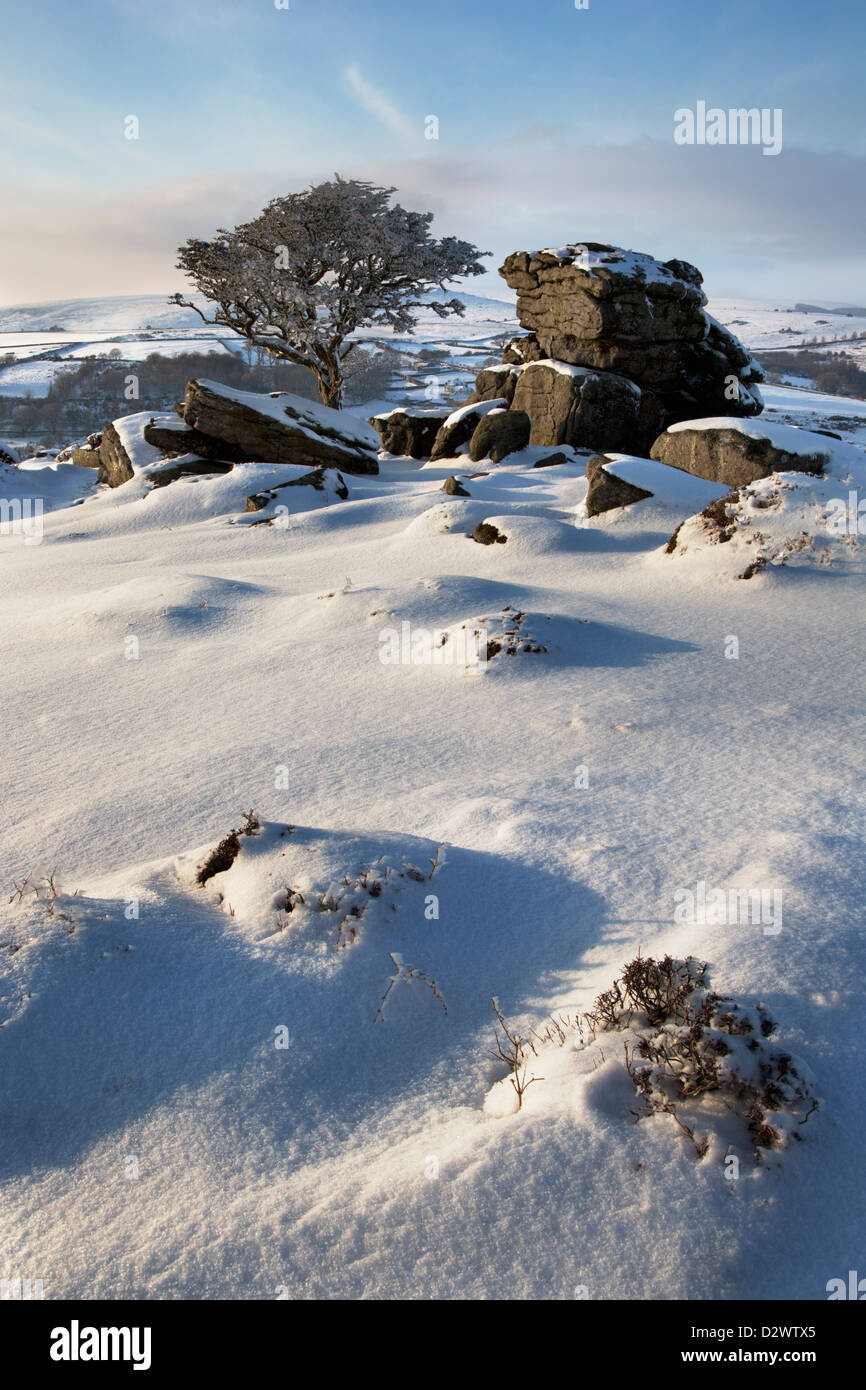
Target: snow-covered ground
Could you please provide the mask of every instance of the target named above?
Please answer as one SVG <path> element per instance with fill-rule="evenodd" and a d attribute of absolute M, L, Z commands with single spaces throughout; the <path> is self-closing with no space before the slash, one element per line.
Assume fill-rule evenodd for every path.
<path fill-rule="evenodd" d="M 56 302 L 0 309 L 0 354 L 13 353 L 17 361 L 0 369 L 0 396 L 46 397 L 53 377 L 75 360 L 117 350 L 122 361 L 137 362 L 151 354 L 174 355 L 181 353 L 243 351 L 242 341 L 221 329 L 207 327 L 193 311 L 169 304 L 159 295 Z M 380 343 L 398 351 L 407 361 L 396 373 L 389 395 L 400 404 L 459 399 L 470 391 L 475 373 L 489 360 L 499 360 L 504 339 L 520 333 L 513 298 L 494 299 L 463 293 L 464 317 L 443 319 L 422 309 L 414 335 L 400 334 L 386 328 L 365 329 L 354 335 L 360 340 Z M 760 358 L 761 351 L 785 346 L 797 348 L 818 337 L 829 339 L 817 352 L 847 352 L 857 360 L 866 360 L 866 341 L 852 343 L 840 341 L 852 333 L 866 332 L 866 318 L 796 310 L 788 303 L 709 298 L 708 310 Z M 370 402 L 370 409 L 382 409 L 383 401 Z"/>
<path fill-rule="evenodd" d="M 122 362 L 138 363 L 153 353 L 170 357 L 184 353 L 245 352 L 245 341 L 221 328 L 207 327 L 193 311 L 169 304 L 164 296 L 131 296 L 93 300 L 61 301 L 40 305 L 0 308 L 0 357 L 11 353 L 17 360 L 0 368 L 0 396 L 45 398 L 56 375 L 72 369 L 80 359 L 116 352 Z M 462 293 L 464 316 L 442 319 L 431 311 L 420 310 L 417 331 L 410 336 L 382 326 L 354 334 L 359 341 L 384 344 L 406 358 L 407 365 L 394 377 L 393 398 L 402 402 L 456 400 L 471 391 L 475 373 L 492 358 L 499 359 L 503 339 L 520 332 L 513 302 Z M 379 409 L 382 402 L 370 402 L 370 410 Z M 206 303 L 199 295 L 193 298 L 205 309 Z"/>
<path fill-rule="evenodd" d="M 158 338 L 191 331 L 195 338 L 211 332 L 194 311 L 169 303 L 167 296 L 151 295 L 82 300 L 54 301 L 41 305 L 0 307 L 0 350 L 15 349 L 16 341 L 48 345 L 76 342 L 98 342 L 114 335 L 133 335 L 147 327 Z M 753 351 L 784 346 L 801 346 L 801 340 L 817 337 L 830 339 L 866 331 L 866 316 L 826 311 L 803 311 L 784 301 L 757 301 L 709 296 L 708 312 L 735 333 Z M 513 294 L 503 285 L 501 298 L 493 299 L 467 293 L 458 294 L 465 307 L 464 317 L 443 319 L 422 310 L 419 320 L 428 339 L 451 342 L 468 329 L 470 337 L 491 325 L 520 331 L 516 318 Z M 376 330 L 372 337 L 391 337 L 390 330 Z M 207 304 L 201 296 L 192 297 L 204 310 Z"/>
<path fill-rule="evenodd" d="M 41 359 L 37 361 L 22 361 L 14 363 L 0 371 L 0 395 L 18 397 L 45 398 L 48 394 L 52 383 L 57 376 L 74 369 L 74 365 L 53 359 Z"/>
<path fill-rule="evenodd" d="M 847 314 L 802 311 L 787 303 L 716 298 L 710 297 L 707 310 L 739 338 L 759 357 L 761 349 L 774 349 L 787 346 L 802 347 L 815 338 L 831 340 L 844 338 L 853 333 L 866 333 L 866 317 Z"/>
<path fill-rule="evenodd" d="M 384 460 L 379 478 L 347 478 L 348 497 L 290 488 L 291 515 L 270 526 L 243 510 L 245 495 L 287 478 L 287 469 L 258 464 L 149 491 L 142 475 L 115 491 L 95 487 L 92 473 L 63 466 L 4 470 L 3 487 L 46 499 L 40 534 L 9 523 L 0 538 L 5 875 L 0 942 L 0 1274 L 43 1278 L 46 1297 L 818 1299 L 862 1257 L 863 926 L 866 744 L 863 539 L 737 582 L 663 549 L 696 504 L 691 484 L 587 523 L 583 458 L 537 470 L 537 448 L 495 466 Z M 520 1111 L 495 1052 L 492 995 L 508 1021 L 525 1029 L 587 1008 L 636 953 L 707 959 L 713 987 L 774 1015 L 780 1045 L 810 1072 L 821 1104 L 793 1143 L 756 1165 L 747 1136 L 717 1102 L 694 1107 L 705 1157 L 666 1113 L 640 1120 L 618 1033 L 540 1044 Z M 685 921 L 677 906 L 701 888 L 763 892 L 774 911 L 758 920 Z M 771 418 L 818 424 L 856 403 L 776 389 Z M 198 884 L 198 870 L 249 809 L 263 821 L 229 867 Z M 464 634 L 484 633 L 491 660 L 448 659 Z M 476 545 L 470 532 L 488 520 L 508 539 Z M 445 497 L 441 482 L 458 471 L 470 497 Z"/>

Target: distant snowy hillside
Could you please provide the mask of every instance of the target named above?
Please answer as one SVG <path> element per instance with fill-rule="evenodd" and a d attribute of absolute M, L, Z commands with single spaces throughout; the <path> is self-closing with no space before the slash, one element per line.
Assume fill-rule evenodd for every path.
<path fill-rule="evenodd" d="M 161 330 L 204 328 L 202 321 L 193 310 L 168 303 L 168 295 L 155 294 L 52 301 L 41 304 L 0 307 L 0 333 L 52 332 L 60 329 L 70 333 L 132 333 L 148 327 Z M 456 298 L 465 303 L 468 318 L 514 320 L 514 305 L 506 300 L 490 299 L 457 291 L 434 291 L 428 298 L 441 301 Z M 202 295 L 191 294 L 190 298 L 205 311 L 207 303 Z"/>
<path fill-rule="evenodd" d="M 829 340 L 842 339 L 854 333 L 866 332 L 866 310 L 859 316 L 850 317 L 835 311 L 811 308 L 803 304 L 791 305 L 774 301 L 757 301 L 723 298 L 709 299 L 708 311 L 760 357 L 760 350 L 789 346 L 803 346 L 810 340 L 825 338 Z"/>
<path fill-rule="evenodd" d="M 191 310 L 168 303 L 168 295 L 155 294 L 52 301 L 41 304 L 0 307 L 0 332 L 16 333 L 47 332 L 59 329 L 73 333 L 107 332 L 116 333 L 134 332 L 149 326 L 160 329 L 202 327 L 201 319 Z M 192 296 L 204 309 L 206 302 L 202 296 Z"/>

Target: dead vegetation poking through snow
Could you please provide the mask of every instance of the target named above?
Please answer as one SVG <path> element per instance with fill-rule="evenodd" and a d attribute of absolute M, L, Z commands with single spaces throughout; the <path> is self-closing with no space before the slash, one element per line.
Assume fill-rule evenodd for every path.
<path fill-rule="evenodd" d="M 530 1038 L 522 1036 L 513 1026 L 509 1025 L 503 1015 L 497 998 L 493 997 L 491 1001 L 496 1018 L 496 1027 L 494 1031 L 496 1050 L 491 1055 L 507 1064 L 510 1074 L 510 1083 L 515 1092 L 518 1111 L 522 1108 L 524 1094 L 530 1085 L 544 1079 L 533 1075 L 528 1077 L 529 1053 L 537 1057 L 537 1049 Z"/>
<path fill-rule="evenodd" d="M 394 968 L 394 973 L 390 976 L 385 990 L 374 1018 L 374 1022 L 385 1021 L 385 1005 L 392 990 L 398 983 L 403 982 L 410 984 L 414 981 L 418 981 L 428 988 L 441 1005 L 443 1012 L 447 1017 L 448 1010 L 445 1000 L 438 987 L 435 980 L 427 976 L 423 971 L 406 965 L 400 954 L 388 952 Z"/>
<path fill-rule="evenodd" d="M 817 1106 L 808 1083 L 789 1054 L 770 1042 L 778 1027 L 763 1005 L 747 1006 L 708 989 L 706 979 L 707 965 L 690 957 L 678 961 L 668 955 L 659 961 L 638 956 L 624 967 L 622 974 L 597 1000 L 585 1018 L 593 1033 L 602 1030 L 631 1031 L 631 1040 L 624 1043 L 625 1063 L 643 1108 L 633 1112 L 637 1121 L 657 1112 L 670 1114 L 703 1157 L 709 1149 L 709 1135 L 698 1138 L 692 1125 L 676 1109 L 681 1103 L 713 1097 L 745 1124 L 759 1162 L 764 1151 L 782 1147 L 788 1137 L 800 1139 L 799 1129 Z"/>
<path fill-rule="evenodd" d="M 204 886 L 212 877 L 231 868 L 241 848 L 241 836 L 256 835 L 261 828 L 261 822 L 252 810 L 245 813 L 244 824 L 238 829 L 232 829 L 226 837 L 214 848 L 198 871 L 196 877 L 197 884 Z"/>
<path fill-rule="evenodd" d="M 32 869 L 19 881 L 13 879 L 13 890 L 8 900 L 9 904 L 22 906 L 29 901 L 38 904 L 41 911 L 41 920 L 55 919 L 68 925 L 69 935 L 75 932 L 76 918 L 62 906 L 70 897 L 75 898 L 80 894 L 78 889 L 71 895 L 63 892 L 56 882 L 57 869 L 53 870 L 41 878 L 35 878 Z M 12 950 L 19 949 L 13 945 Z"/>
<path fill-rule="evenodd" d="M 291 824 L 263 821 L 251 809 L 239 828 L 232 829 L 215 847 L 204 853 L 200 850 L 177 862 L 181 879 L 212 891 L 225 912 L 274 941 L 288 931 L 296 942 L 316 948 L 332 943 L 338 950 L 360 943 L 362 930 L 374 917 L 379 924 L 391 921 L 391 914 L 399 911 L 401 893 L 439 877 L 448 857 L 445 842 L 431 844 L 424 868 L 406 854 L 404 846 L 376 854 L 377 843 L 352 837 L 339 849 L 334 837 Z M 424 911 L 433 899 L 424 898 Z"/>
<path fill-rule="evenodd" d="M 839 508 L 848 492 L 850 480 L 804 474 L 774 474 L 733 490 L 682 522 L 663 547 L 663 553 L 714 574 L 736 579 L 750 579 L 767 569 L 795 565 L 834 565 L 856 557 L 858 536 L 839 523 Z"/>
<path fill-rule="evenodd" d="M 625 1065 L 641 1106 L 630 1111 L 636 1122 L 655 1114 L 670 1114 L 702 1159 L 710 1150 L 712 1130 L 730 1129 L 729 1115 L 747 1132 L 757 1163 L 767 1151 L 783 1148 L 788 1139 L 801 1140 L 800 1130 L 820 1104 L 813 1096 L 811 1084 L 791 1055 L 773 1043 L 778 1026 L 762 1004 L 745 1005 L 708 988 L 706 963 L 695 960 L 636 956 L 586 1013 L 552 1019 L 543 1033 L 524 1037 L 505 1021 L 495 999 L 497 1056 L 508 1065 L 520 1110 L 527 1087 L 542 1078 L 529 1074 L 529 1061 L 546 1045 L 562 1046 L 574 1035 L 578 1049 L 594 1044 L 600 1034 L 624 1033 Z"/>
<path fill-rule="evenodd" d="M 501 654 L 512 656 L 520 653 L 547 653 L 549 649 L 547 645 L 532 636 L 524 625 L 528 614 L 507 604 L 499 614 L 477 619 L 477 627 L 487 633 L 487 640 L 485 660 L 489 663 L 495 657 Z M 537 614 L 534 621 L 541 622 L 541 617 Z"/>

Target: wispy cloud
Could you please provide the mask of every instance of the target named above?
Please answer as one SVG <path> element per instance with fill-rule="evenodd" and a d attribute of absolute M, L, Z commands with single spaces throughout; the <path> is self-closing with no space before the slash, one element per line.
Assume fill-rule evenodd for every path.
<path fill-rule="evenodd" d="M 383 124 L 405 140 L 416 140 L 421 133 L 420 125 L 412 120 L 394 104 L 387 92 L 367 80 L 355 63 L 345 69 L 345 75 L 349 88 L 363 107 Z"/>
<path fill-rule="evenodd" d="M 57 125 L 47 125 L 0 111 L 0 131 L 4 132 L 8 140 L 22 146 L 48 147 L 73 155 L 79 160 L 101 164 L 105 162 L 102 153 L 69 136 Z"/>

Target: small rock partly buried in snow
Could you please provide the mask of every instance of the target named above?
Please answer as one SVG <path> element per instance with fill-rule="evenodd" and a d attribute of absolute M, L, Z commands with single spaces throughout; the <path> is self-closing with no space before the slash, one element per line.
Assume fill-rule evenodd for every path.
<path fill-rule="evenodd" d="M 448 495 L 463 497 L 469 497 L 470 493 L 453 474 L 444 480 L 442 491 Z"/>
<path fill-rule="evenodd" d="M 539 459 L 532 466 L 537 469 L 564 465 L 569 462 L 568 457 L 562 452 L 557 452 Z"/>
<path fill-rule="evenodd" d="M 588 486 L 585 502 L 587 515 L 596 516 L 610 510 L 629 505 L 652 496 L 651 492 L 629 483 L 609 472 L 605 466 L 609 460 L 608 455 L 598 454 L 588 460 L 586 466 Z"/>
<path fill-rule="evenodd" d="M 342 501 L 349 497 L 349 489 L 341 474 L 337 471 L 318 468 L 289 481 L 278 484 L 268 490 L 247 496 L 245 509 L 247 513 L 263 510 L 276 499 L 279 492 L 287 488 L 309 486 L 320 492 L 326 492 L 329 485 L 333 487 L 334 494 Z"/>
<path fill-rule="evenodd" d="M 531 423 L 530 417 L 525 411 L 512 409 L 508 410 L 492 410 L 479 421 L 472 435 L 470 443 L 470 458 L 476 462 L 488 457 L 498 463 L 507 455 L 524 449 L 530 443 Z"/>
<path fill-rule="evenodd" d="M 498 530 L 498 528 L 488 523 L 481 522 L 477 525 L 472 534 L 472 539 L 478 543 L 485 545 L 491 545 L 496 543 L 504 544 L 508 538 Z"/>

